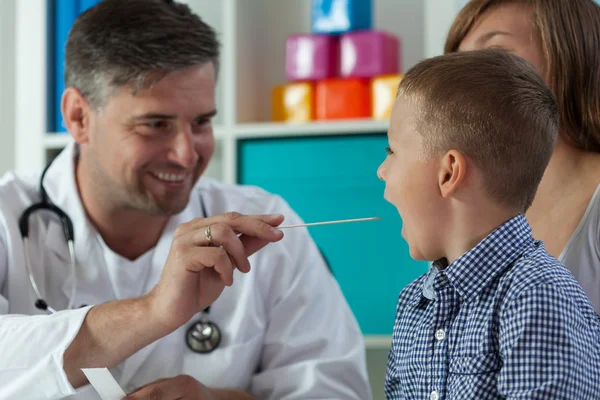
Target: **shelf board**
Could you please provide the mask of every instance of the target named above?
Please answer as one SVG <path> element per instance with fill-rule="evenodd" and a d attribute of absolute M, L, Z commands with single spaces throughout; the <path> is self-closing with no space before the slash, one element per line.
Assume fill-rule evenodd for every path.
<path fill-rule="evenodd" d="M 44 135 L 43 141 L 43 145 L 45 149 L 60 149 L 64 147 L 71 142 L 72 138 L 70 134 L 61 132 L 56 133 L 48 133 Z"/>
<path fill-rule="evenodd" d="M 365 345 L 366 349 L 379 350 L 389 350 L 391 346 L 392 340 L 392 335 L 364 335 Z"/>
<path fill-rule="evenodd" d="M 358 119 L 356 120 L 320 121 L 301 123 L 281 123 L 275 122 L 257 123 L 239 124 L 233 127 L 233 133 L 234 137 L 242 139 L 247 138 L 264 138 L 294 136 L 329 135 L 362 134 L 386 133 L 389 125 L 388 121 L 379 121 L 368 119 Z"/>

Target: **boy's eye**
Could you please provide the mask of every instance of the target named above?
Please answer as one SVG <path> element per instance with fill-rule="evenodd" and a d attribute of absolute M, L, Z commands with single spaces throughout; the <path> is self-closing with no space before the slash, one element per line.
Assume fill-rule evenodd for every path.
<path fill-rule="evenodd" d="M 389 155 L 393 154 L 393 153 L 390 147 L 386 147 L 385 149 L 387 154 Z"/>

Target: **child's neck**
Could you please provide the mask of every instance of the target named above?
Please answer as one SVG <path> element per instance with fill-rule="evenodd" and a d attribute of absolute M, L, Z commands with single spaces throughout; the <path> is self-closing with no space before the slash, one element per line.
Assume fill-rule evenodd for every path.
<path fill-rule="evenodd" d="M 493 231 L 505 222 L 518 215 L 514 210 L 509 210 L 504 206 L 485 204 L 485 206 L 476 206 L 474 202 L 457 209 L 452 219 L 452 223 L 446 233 L 445 253 L 448 264 L 450 264 L 458 258 L 473 248 Z"/>

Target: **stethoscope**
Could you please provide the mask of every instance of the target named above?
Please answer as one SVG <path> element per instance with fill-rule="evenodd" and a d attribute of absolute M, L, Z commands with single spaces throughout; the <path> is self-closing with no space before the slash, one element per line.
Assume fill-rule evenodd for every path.
<path fill-rule="evenodd" d="M 36 295 L 35 307 L 50 314 L 55 314 L 57 310 L 49 306 L 43 297 L 35 281 L 29 255 L 29 217 L 37 211 L 44 210 L 56 214 L 59 218 L 62 227 L 63 233 L 68 245 L 70 261 L 70 271 L 69 275 L 73 281 L 67 309 L 73 309 L 77 286 L 73 223 L 67 214 L 51 202 L 44 187 L 43 182 L 46 173 L 51 163 L 45 167 L 42 173 L 39 184 L 41 200 L 24 210 L 19 219 L 19 226 L 24 245 L 25 262 L 30 283 Z M 199 353 L 209 353 L 216 349 L 221 341 L 221 331 L 219 327 L 208 319 L 210 305 L 200 313 L 200 317 L 186 330 L 185 340 L 188 347 L 193 351 Z M 203 215 L 208 215 L 201 197 L 200 202 Z"/>
<path fill-rule="evenodd" d="M 29 219 L 31 215 L 37 211 L 42 210 L 48 211 L 55 214 L 59 217 L 64 235 L 68 245 L 70 260 L 70 271 L 69 275 L 73 280 L 72 287 L 67 309 L 72 309 L 74 304 L 77 283 L 76 280 L 76 263 L 74 245 L 74 231 L 72 221 L 65 212 L 51 202 L 43 185 L 43 180 L 48 169 L 51 164 L 48 164 L 42 173 L 39 184 L 39 189 L 41 197 L 41 201 L 30 206 L 22 213 L 19 219 L 19 226 L 21 235 L 24 243 L 25 261 L 30 283 L 37 297 L 35 303 L 35 307 L 41 310 L 46 311 L 50 314 L 58 312 L 48 305 L 41 294 L 34 278 L 29 255 Z"/>

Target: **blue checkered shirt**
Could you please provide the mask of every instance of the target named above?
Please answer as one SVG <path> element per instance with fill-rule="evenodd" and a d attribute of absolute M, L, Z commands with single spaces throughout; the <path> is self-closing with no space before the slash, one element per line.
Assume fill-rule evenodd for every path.
<path fill-rule="evenodd" d="M 386 399 L 517 399 L 600 399 L 600 321 L 587 297 L 570 272 L 546 251 L 543 243 L 532 238 L 531 230 L 524 216 L 517 216 L 502 225 L 477 245 L 444 269 L 439 269 L 440 263 L 434 263 L 429 272 L 410 284 L 400 293 L 385 383 Z"/>

